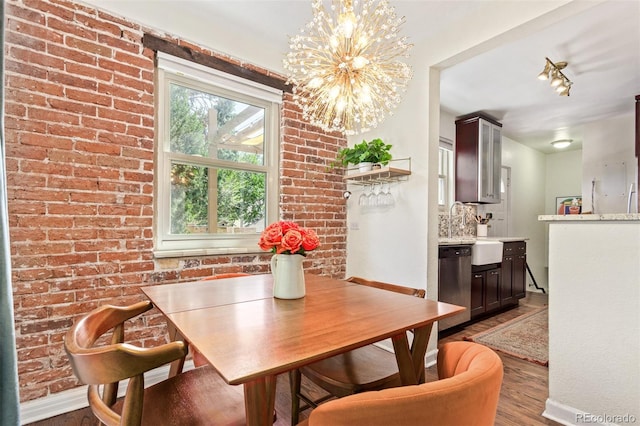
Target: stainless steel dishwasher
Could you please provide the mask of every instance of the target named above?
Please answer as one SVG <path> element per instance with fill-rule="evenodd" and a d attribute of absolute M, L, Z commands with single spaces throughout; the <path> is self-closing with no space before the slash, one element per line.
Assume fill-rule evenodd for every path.
<path fill-rule="evenodd" d="M 470 320 L 471 296 L 471 245 L 463 245 L 459 246 L 439 246 L 439 258 L 438 283 L 439 293 L 438 300 L 460 306 L 464 306 L 466 310 L 458 315 L 439 321 L 438 329 L 442 331 Z"/>

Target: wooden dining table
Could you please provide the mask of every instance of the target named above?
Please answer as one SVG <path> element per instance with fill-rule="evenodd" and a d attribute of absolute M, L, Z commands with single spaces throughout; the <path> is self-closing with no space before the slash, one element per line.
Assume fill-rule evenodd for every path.
<path fill-rule="evenodd" d="M 273 423 L 277 375 L 332 356 L 391 337 L 403 385 L 417 384 L 423 379 L 425 354 L 433 322 L 463 312 L 463 307 L 400 294 L 324 276 L 305 274 L 306 296 L 300 299 L 286 300 L 273 297 L 273 281 L 270 273 L 242 277 L 142 287 L 142 291 L 162 313 L 166 318 L 173 338 L 185 338 L 201 353 L 229 385 L 244 385 L 246 421 L 248 425 L 265 425 Z M 413 339 L 407 337 L 407 330 L 414 330 Z"/>

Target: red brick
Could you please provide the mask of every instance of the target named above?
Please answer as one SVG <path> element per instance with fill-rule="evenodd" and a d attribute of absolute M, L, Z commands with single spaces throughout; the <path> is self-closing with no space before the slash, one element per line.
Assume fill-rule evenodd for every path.
<path fill-rule="evenodd" d="M 109 96 L 102 95 L 94 91 L 80 90 L 69 88 L 65 92 L 68 98 L 77 101 L 84 102 L 91 105 L 106 106 L 110 107 L 113 103 L 113 99 Z M 71 68 L 68 65 L 67 68 Z"/>
<path fill-rule="evenodd" d="M 102 57 L 112 58 L 113 54 L 113 49 L 107 46 L 74 37 L 68 36 L 65 39 L 65 45 L 71 48 L 75 49 Z M 104 68 L 100 63 L 100 57 L 99 62 L 100 68 Z"/>
<path fill-rule="evenodd" d="M 97 66 L 97 58 L 94 56 L 85 52 L 81 52 L 61 45 L 49 44 L 47 47 L 47 53 L 56 56 L 65 58 L 69 61 L 92 65 Z"/>
<path fill-rule="evenodd" d="M 49 103 L 52 109 L 66 111 L 72 113 L 80 114 L 86 116 L 96 116 L 97 110 L 95 106 L 91 104 L 87 104 L 60 99 L 50 98 Z"/>
<path fill-rule="evenodd" d="M 49 109 L 42 109 L 34 107 L 28 107 L 28 115 L 29 119 L 45 121 L 55 123 L 63 123 L 71 125 L 76 125 L 80 124 L 80 118 L 78 115 L 74 114 L 59 112 Z"/>
<path fill-rule="evenodd" d="M 29 28 L 27 36 L 10 29 L 14 41 L 23 41 L 39 47 L 47 39 L 46 49 L 31 49 L 11 42 L 6 45 L 10 68 L 6 75 L 7 115 L 5 126 L 13 276 L 19 351 L 35 355 L 41 346 L 48 349 L 41 366 L 21 360 L 21 398 L 31 399 L 70 388 L 77 384 L 66 362 L 60 341 L 71 320 L 105 302 L 128 304 L 143 299 L 138 287 L 152 283 L 187 281 L 213 272 L 240 271 L 252 273 L 268 273 L 269 254 L 234 256 L 205 256 L 182 260 L 177 267 L 158 271 L 159 263 L 153 258 L 154 177 L 154 52 L 141 46 L 143 30 L 139 25 L 81 4 L 60 0 L 9 0 L 7 18 Z M 346 207 L 340 193 L 346 187 L 339 170 L 330 172 L 324 170 L 346 140 L 337 134 L 326 135 L 302 121 L 300 112 L 292 103 L 288 93 L 283 104 L 282 165 L 282 203 L 283 218 L 324 228 L 322 248 L 314 252 L 306 262 L 308 271 L 344 277 Z M 164 318 L 156 311 L 137 322 L 127 335 L 147 346 L 166 341 Z M 209 50 L 175 38 L 169 39 L 204 54 L 212 54 Z M 218 57 L 237 65 L 241 63 L 227 55 L 214 53 Z M 242 66 L 268 74 L 266 70 L 248 63 Z M 51 70 L 50 81 L 44 80 L 42 70 Z M 50 305 L 36 307 L 39 301 Z"/>
<path fill-rule="evenodd" d="M 47 20 L 47 24 L 49 28 L 53 29 L 62 34 L 71 34 L 80 38 L 96 41 L 97 39 L 97 32 L 90 30 L 85 26 L 80 26 L 67 22 L 54 17 L 52 17 Z M 61 39 L 58 43 L 62 43 Z"/>
<path fill-rule="evenodd" d="M 106 108 L 98 108 L 98 117 L 111 121 L 116 121 L 138 125 L 142 122 L 141 117 L 137 115 L 128 112 L 124 112 Z"/>
<path fill-rule="evenodd" d="M 8 88 L 26 89 L 32 92 L 44 95 L 63 96 L 64 94 L 64 88 L 58 84 L 55 84 L 43 81 L 36 80 L 21 76 L 14 76 L 8 75 L 5 80 Z"/>
<path fill-rule="evenodd" d="M 120 37 L 118 38 L 114 37 L 110 35 L 100 34 L 98 36 L 98 42 L 115 48 L 121 50 L 126 51 L 132 53 L 139 53 L 141 49 L 141 44 L 140 46 L 139 40 L 135 40 L 135 43 L 134 43 L 127 39 L 124 31 L 120 30 Z"/>

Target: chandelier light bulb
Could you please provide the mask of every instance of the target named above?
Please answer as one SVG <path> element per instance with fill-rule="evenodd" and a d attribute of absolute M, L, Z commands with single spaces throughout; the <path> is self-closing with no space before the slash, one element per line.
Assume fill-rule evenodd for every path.
<path fill-rule="evenodd" d="M 290 39 L 290 51 L 283 60 L 288 76 L 287 83 L 293 85 L 293 101 L 301 108 L 304 118 L 326 131 L 338 131 L 348 135 L 360 133 L 375 127 L 398 105 L 412 75 L 411 68 L 400 59 L 407 57 L 411 46 L 398 32 L 405 18 L 397 18 L 393 8 L 389 6 L 387 0 L 332 0 L 332 6 L 328 11 L 323 7 L 323 0 L 312 0 L 313 18 L 300 33 Z"/>

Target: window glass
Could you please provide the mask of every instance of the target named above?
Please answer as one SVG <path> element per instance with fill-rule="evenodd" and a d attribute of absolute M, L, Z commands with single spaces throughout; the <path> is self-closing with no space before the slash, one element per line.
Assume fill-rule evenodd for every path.
<path fill-rule="evenodd" d="M 266 216 L 266 173 L 219 168 L 213 168 L 174 162 L 171 169 L 171 234 L 220 233 L 255 233 L 264 229 Z"/>
<path fill-rule="evenodd" d="M 218 158 L 236 162 L 249 162 L 253 164 L 263 164 L 263 153 L 265 126 L 265 110 L 261 107 L 231 100 L 220 96 L 172 83 L 170 87 L 170 150 L 177 153 L 212 158 Z"/>
<path fill-rule="evenodd" d="M 266 224 L 277 220 L 278 209 L 277 180 L 278 172 L 277 161 L 279 134 L 279 106 L 273 93 L 268 93 L 262 98 L 254 83 L 245 87 L 243 82 L 232 81 L 196 68 L 190 76 L 190 65 L 169 61 L 166 65 L 161 58 L 158 73 L 158 112 L 156 192 L 157 196 L 155 248 L 156 257 L 214 253 L 259 251 L 257 241 Z M 172 72 L 177 63 L 181 68 L 176 72 Z"/>
<path fill-rule="evenodd" d="M 451 142 L 441 137 L 440 141 L 439 154 L 439 165 L 438 196 L 438 202 L 440 210 L 445 210 L 453 202 L 454 184 L 453 148 Z"/>

